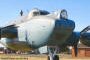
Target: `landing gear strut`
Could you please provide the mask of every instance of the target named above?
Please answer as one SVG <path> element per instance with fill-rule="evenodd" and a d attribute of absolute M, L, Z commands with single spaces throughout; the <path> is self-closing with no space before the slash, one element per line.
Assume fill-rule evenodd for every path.
<path fill-rule="evenodd" d="M 59 55 L 55 54 L 57 53 L 57 47 L 55 50 L 48 48 L 49 56 L 48 55 L 48 60 L 59 60 Z"/>

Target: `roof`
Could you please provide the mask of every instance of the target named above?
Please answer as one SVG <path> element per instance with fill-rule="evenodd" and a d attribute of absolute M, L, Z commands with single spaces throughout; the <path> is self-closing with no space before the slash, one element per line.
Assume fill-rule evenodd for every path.
<path fill-rule="evenodd" d="M 90 47 L 87 46 L 82 43 L 79 43 L 77 47 L 80 48 L 90 48 Z"/>

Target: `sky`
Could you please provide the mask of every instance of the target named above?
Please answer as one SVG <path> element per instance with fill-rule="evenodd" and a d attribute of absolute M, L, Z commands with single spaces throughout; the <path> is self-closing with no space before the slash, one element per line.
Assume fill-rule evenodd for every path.
<path fill-rule="evenodd" d="M 38 8 L 44 10 L 48 10 L 46 11 L 52 12 L 57 10 L 66 9 L 68 13 L 68 18 L 74 21 L 75 21 L 76 27 L 75 26 L 75 31 L 79 31 L 83 30 L 86 26 L 90 25 L 90 0 L 0 0 L 0 26 L 2 26 L 6 24 L 6 23 L 14 20 L 21 15 L 19 15 L 20 10 L 23 10 L 25 15 L 26 13 L 27 15 L 28 11 L 29 11 L 33 8 Z"/>

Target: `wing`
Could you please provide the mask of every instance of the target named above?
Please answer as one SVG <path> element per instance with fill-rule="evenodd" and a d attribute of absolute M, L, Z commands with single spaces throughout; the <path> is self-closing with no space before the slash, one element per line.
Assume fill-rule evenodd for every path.
<path fill-rule="evenodd" d="M 90 32 L 87 32 L 90 30 L 90 26 L 88 26 L 85 28 L 80 32 L 73 32 L 71 36 L 67 39 L 67 44 L 70 45 L 76 45 L 78 43 L 79 39 L 81 43 L 85 45 L 90 46 Z"/>
<path fill-rule="evenodd" d="M 17 27 L 14 25 L 10 25 L 5 27 L 0 28 L 0 38 L 6 37 L 7 38 L 12 38 L 17 37 Z"/>
<path fill-rule="evenodd" d="M 87 26 L 86 28 L 81 31 L 80 41 L 85 45 L 90 46 L 90 32 L 87 32 L 90 30 L 90 26 Z"/>

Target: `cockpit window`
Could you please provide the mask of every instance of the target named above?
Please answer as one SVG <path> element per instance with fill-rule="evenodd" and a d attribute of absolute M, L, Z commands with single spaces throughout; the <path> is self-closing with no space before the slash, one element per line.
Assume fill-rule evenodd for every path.
<path fill-rule="evenodd" d="M 44 10 L 40 10 L 36 8 L 35 8 L 31 10 L 29 14 L 29 17 L 37 16 L 42 15 L 48 15 L 49 13 L 49 12 Z"/>
<path fill-rule="evenodd" d="M 41 14 L 37 11 L 36 11 L 32 13 L 34 14 L 32 15 L 37 16 Z"/>
<path fill-rule="evenodd" d="M 48 15 L 50 13 L 48 11 L 42 10 L 40 11 L 40 15 Z"/>

